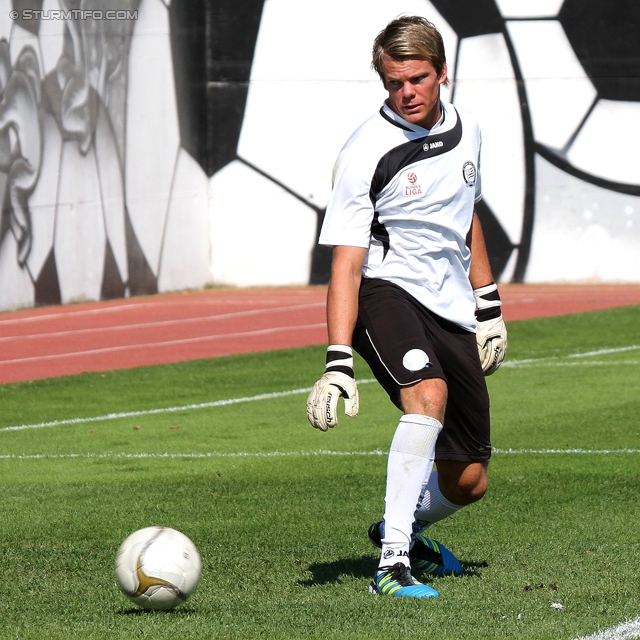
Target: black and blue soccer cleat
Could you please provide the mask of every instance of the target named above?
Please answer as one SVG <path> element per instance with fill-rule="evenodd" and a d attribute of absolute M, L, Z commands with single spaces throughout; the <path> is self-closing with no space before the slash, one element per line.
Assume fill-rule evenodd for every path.
<path fill-rule="evenodd" d="M 435 576 L 444 575 L 463 575 L 463 569 L 459 561 L 450 550 L 440 543 L 427 537 L 424 532 L 413 533 L 409 554 L 412 569 Z M 369 528 L 368 535 L 374 545 L 381 549 L 384 521 L 380 521 L 372 524 Z"/>
<path fill-rule="evenodd" d="M 377 571 L 369 588 L 370 593 L 381 595 L 388 595 L 396 597 L 402 597 L 423 598 L 436 597 L 439 595 L 437 591 L 429 586 L 419 582 L 411 576 L 410 568 L 401 563 L 396 563 L 394 566 L 382 567 Z"/>

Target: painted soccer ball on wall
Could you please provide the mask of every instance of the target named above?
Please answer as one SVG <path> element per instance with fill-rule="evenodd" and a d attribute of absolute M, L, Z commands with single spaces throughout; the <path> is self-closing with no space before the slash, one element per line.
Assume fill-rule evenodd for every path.
<path fill-rule="evenodd" d="M 629 16 L 628 11 L 640 12 L 623 1 L 580 3 L 575 0 L 437 0 L 328 2 L 316 7 L 287 0 L 272 0 L 263 7 L 236 159 L 212 177 L 213 217 L 219 221 L 221 232 L 213 251 L 213 274 L 223 282 L 258 285 L 270 277 L 268 264 L 279 270 L 278 260 L 289 259 L 288 277 L 300 282 L 327 282 L 330 254 L 314 245 L 330 189 L 330 167 L 350 132 L 379 107 L 385 92 L 368 65 L 372 40 L 385 23 L 402 12 L 422 15 L 434 22 L 444 36 L 452 88 L 442 96 L 478 115 L 483 132 L 482 170 L 484 198 L 478 209 L 487 234 L 494 275 L 504 281 L 639 280 L 640 267 L 634 256 L 640 241 L 637 218 L 640 205 L 639 144 L 628 144 L 629 137 L 637 136 L 638 95 L 637 78 L 638 41 L 625 25 L 637 23 L 640 16 Z M 232 207 L 243 220 L 243 247 L 224 243 L 236 223 L 223 213 Z M 610 117 L 618 130 L 604 141 L 596 133 Z M 316 25 L 313 31 L 289 28 L 302 21 Z M 260 194 L 265 207 L 258 207 L 246 190 Z M 603 60 L 615 60 L 616 70 L 600 66 Z M 595 37 L 602 29 L 610 31 L 612 37 Z M 290 51 L 306 52 L 291 60 Z"/>
<path fill-rule="evenodd" d="M 640 43 L 634 34 L 640 21 L 640 6 L 623 0 L 583 2 L 579 0 L 547 0 L 540 2 L 497 0 L 513 51 L 514 66 L 523 81 L 530 126 L 525 128 L 527 155 L 532 158 L 533 202 L 529 212 L 525 210 L 525 226 L 530 228 L 527 260 L 522 262 L 524 280 L 531 281 L 637 281 L 640 277 L 640 264 L 636 258 L 640 239 L 640 131 L 635 124 L 640 116 Z"/>
<path fill-rule="evenodd" d="M 124 595 L 137 605 L 145 609 L 156 609 L 169 610 L 184 602 L 195 590 L 199 582 L 201 571 L 201 560 L 195 545 L 188 537 L 172 528 L 152 526 L 138 530 L 126 538 L 119 549 L 116 560 L 115 572 L 118 583 Z"/>

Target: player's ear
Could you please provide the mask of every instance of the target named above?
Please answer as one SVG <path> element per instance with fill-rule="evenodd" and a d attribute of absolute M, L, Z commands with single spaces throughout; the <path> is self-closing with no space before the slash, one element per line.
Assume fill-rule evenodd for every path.
<path fill-rule="evenodd" d="M 446 84 L 448 79 L 447 75 L 448 71 L 446 61 L 443 65 L 442 71 L 440 76 L 438 80 L 439 84 Z"/>

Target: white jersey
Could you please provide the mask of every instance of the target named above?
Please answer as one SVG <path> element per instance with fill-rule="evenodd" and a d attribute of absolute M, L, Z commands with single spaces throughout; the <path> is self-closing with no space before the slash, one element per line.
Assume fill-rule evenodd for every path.
<path fill-rule="evenodd" d="M 363 277 L 386 279 L 403 288 L 429 310 L 469 331 L 476 329 L 474 296 L 468 277 L 471 256 L 465 240 L 472 221 L 474 202 L 482 199 L 479 169 L 481 138 L 479 126 L 473 115 L 442 102 L 443 117 L 430 131 L 407 122 L 384 104 L 380 111 L 365 122 L 354 132 L 341 151 L 334 167 L 334 182 L 319 240 L 320 244 L 328 246 L 354 246 L 368 249 L 363 269 Z"/>

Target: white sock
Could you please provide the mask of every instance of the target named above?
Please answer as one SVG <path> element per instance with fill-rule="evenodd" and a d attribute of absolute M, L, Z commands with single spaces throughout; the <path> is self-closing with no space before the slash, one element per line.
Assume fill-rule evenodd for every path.
<path fill-rule="evenodd" d="M 388 459 L 384 519 L 384 534 L 381 553 L 380 566 L 395 565 L 398 561 L 410 567 L 408 554 L 416 505 L 421 494 L 423 481 L 433 467 L 436 440 L 442 428 L 441 423 L 434 418 L 415 414 L 407 414 L 401 418 L 392 441 Z"/>
<path fill-rule="evenodd" d="M 438 476 L 437 469 L 431 472 L 423 486 L 417 508 L 414 515 L 416 521 L 415 528 L 421 530 L 433 524 L 450 516 L 464 506 L 454 504 L 444 497 L 439 487 Z"/>

